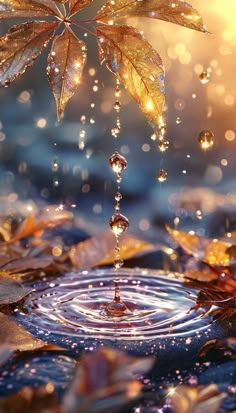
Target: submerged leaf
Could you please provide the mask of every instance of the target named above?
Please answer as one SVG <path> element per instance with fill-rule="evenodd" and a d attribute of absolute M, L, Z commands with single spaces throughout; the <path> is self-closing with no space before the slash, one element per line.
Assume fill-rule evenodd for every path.
<path fill-rule="evenodd" d="M 17 25 L 11 28 L 4 37 L 0 38 L 0 86 L 7 86 L 16 78 L 24 73 L 26 69 L 33 65 L 34 61 L 40 54 L 47 45 L 59 24 L 58 22 L 35 21 Z"/>
<path fill-rule="evenodd" d="M 212 266 L 216 266 L 225 267 L 229 266 L 230 260 L 229 254 L 227 253 L 227 249 L 232 245 L 224 241 L 216 240 L 211 240 L 205 237 L 199 236 L 194 233 L 187 233 L 183 231 L 176 230 L 169 227 L 166 227 L 168 231 L 177 243 L 188 253 Z"/>
<path fill-rule="evenodd" d="M 100 265 L 104 265 L 111 264 L 115 258 L 115 250 L 116 242 L 114 234 L 108 232 L 101 235 L 92 237 L 72 247 L 69 253 L 70 258 L 74 267 L 78 269 L 88 268 Z M 152 251 L 156 249 L 155 245 L 144 241 L 130 235 L 124 235 L 120 241 L 120 253 L 123 259 L 127 259 L 132 257 L 140 253 L 144 253 Z"/>
<path fill-rule="evenodd" d="M 6 275 L 5 275 L 1 273 L 0 276 L 0 305 L 10 304 L 19 301 L 30 293 L 30 289 L 24 287 L 16 281 Z"/>
<path fill-rule="evenodd" d="M 218 413 L 223 400 L 226 396 L 226 394 L 221 392 L 215 384 L 211 384 L 206 386 L 197 386 L 195 387 L 182 385 L 177 387 L 174 392 L 170 395 L 173 405 L 173 413 Z"/>
<path fill-rule="evenodd" d="M 83 9 L 91 3 L 92 3 L 93 0 L 70 0 L 70 12 L 69 10 L 70 17 L 78 12 Z"/>
<path fill-rule="evenodd" d="M 133 17 L 147 17 L 156 19 L 160 19 L 165 21 L 170 22 L 192 29 L 204 32 L 206 32 L 206 28 L 204 24 L 201 16 L 196 9 L 193 8 L 191 4 L 181 0 L 159 0 L 145 0 L 141 1 L 127 0 L 109 0 L 97 14 L 96 19 L 103 23 L 108 23 L 117 19 Z"/>
<path fill-rule="evenodd" d="M 13 318 L 0 313 L 0 344 L 8 344 L 12 349 L 17 350 L 23 351 L 30 350 L 34 350 L 42 347 L 46 344 L 41 340 L 34 337 L 27 331 L 21 326 L 15 322 Z"/>
<path fill-rule="evenodd" d="M 61 16 L 53 1 L 49 0 L 39 1 L 35 0 L 0 0 L 0 19 L 31 18 L 37 17 L 54 16 L 56 15 Z"/>
<path fill-rule="evenodd" d="M 141 110 L 147 117 L 153 126 L 158 126 L 162 120 L 162 112 L 165 99 L 164 78 L 164 68 L 161 59 L 159 55 L 136 29 L 126 26 L 99 26 L 97 29 L 99 52 L 99 56 L 102 63 L 105 62 L 106 66 L 114 73 L 125 86 L 128 91 L 140 106 Z"/>
<path fill-rule="evenodd" d="M 84 68 L 87 58 L 87 48 L 85 43 L 81 41 L 69 30 L 65 29 L 65 31 L 54 39 L 51 52 L 48 59 L 47 73 L 49 82 L 56 101 L 58 119 L 59 121 L 67 103 L 74 94 L 81 80 L 83 68 Z"/>

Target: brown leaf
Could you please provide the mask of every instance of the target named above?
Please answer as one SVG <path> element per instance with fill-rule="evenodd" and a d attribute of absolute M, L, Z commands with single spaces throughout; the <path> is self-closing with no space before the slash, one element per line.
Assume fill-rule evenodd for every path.
<path fill-rule="evenodd" d="M 141 110 L 145 114 L 152 125 L 158 127 L 162 120 L 162 112 L 165 99 L 164 80 L 164 69 L 162 61 L 158 54 L 137 30 L 132 27 L 124 26 L 99 26 L 97 29 L 99 52 L 101 63 L 105 62 L 106 66 L 114 73 L 125 86 L 128 91 L 140 106 Z"/>
<path fill-rule="evenodd" d="M 56 15 L 61 16 L 61 14 L 55 6 L 52 0 L 43 0 L 39 1 L 29 0 L 0 0 L 0 19 L 21 18 L 32 18 L 37 17 L 54 16 Z"/>
<path fill-rule="evenodd" d="M 71 260 L 74 267 L 78 269 L 89 268 L 100 265 L 104 265 L 111 264 L 115 257 L 115 249 L 116 241 L 113 233 L 108 232 L 101 235 L 92 237 L 74 246 L 70 250 L 69 255 Z M 140 253 L 146 253 L 155 250 L 157 247 L 153 244 L 143 241 L 131 235 L 124 235 L 120 241 L 120 253 L 123 259 L 127 259 L 132 257 Z"/>
<path fill-rule="evenodd" d="M 236 314 L 236 296 L 230 293 L 224 291 L 216 290 L 204 289 L 199 292 L 196 303 L 193 309 L 204 308 L 208 314 L 212 316 L 215 319 L 221 320 L 229 318 Z"/>
<path fill-rule="evenodd" d="M 91 3 L 92 3 L 93 0 L 70 0 L 70 12 L 69 10 L 70 17 L 78 12 L 83 9 Z"/>
<path fill-rule="evenodd" d="M 34 216 L 30 215 L 20 224 L 14 233 L 9 243 L 14 243 L 35 233 L 43 231 L 48 228 L 50 229 L 67 221 L 72 220 L 74 214 L 68 211 L 61 209 L 54 205 L 46 207 Z"/>
<path fill-rule="evenodd" d="M 209 340 L 201 347 L 199 355 L 202 357 L 204 357 L 207 355 L 208 351 L 212 349 L 227 350 L 232 350 L 235 354 L 236 352 L 236 337 L 226 337 L 228 338 L 219 339 L 215 339 Z"/>
<path fill-rule="evenodd" d="M 53 257 L 32 257 L 26 256 L 28 257 L 24 257 L 17 259 L 13 260 L 1 267 L 1 270 L 12 274 L 17 273 L 24 272 L 30 270 L 44 269 L 52 265 L 53 261 Z"/>
<path fill-rule="evenodd" d="M 118 0 L 114 1 L 112 0 L 107 2 L 97 14 L 96 19 L 103 23 L 108 23 L 114 20 L 132 17 L 147 17 L 156 19 L 160 19 L 165 21 L 170 22 L 192 29 L 204 32 L 207 31 L 201 16 L 196 9 L 193 8 L 191 4 L 181 0 L 174 0 L 174 4 L 172 0 L 147 0 L 143 1 L 123 0 Z"/>
<path fill-rule="evenodd" d="M 1 366 L 6 363 L 7 360 L 9 359 L 13 352 L 13 349 L 7 345 L 1 344 L 0 347 L 0 366 Z"/>
<path fill-rule="evenodd" d="M 205 237 L 199 236 L 194 233 L 187 233 L 183 231 L 176 230 L 169 227 L 166 227 L 168 231 L 177 243 L 188 253 L 212 266 L 226 267 L 229 266 L 229 254 L 227 254 L 227 250 L 231 244 L 222 241 L 216 240 L 211 240 Z"/>
<path fill-rule="evenodd" d="M 49 382 L 47 385 L 34 388 L 28 387 L 24 387 L 16 393 L 3 398 L 0 401 L 0 412 L 3 413 L 43 413 L 63 413 L 58 404 L 56 395 L 53 383 Z"/>
<path fill-rule="evenodd" d="M 120 411 L 121 406 L 133 399 L 137 397 L 141 389 L 141 383 L 136 380 L 135 374 L 145 374 L 152 366 L 154 359 L 149 357 L 143 358 L 134 358 L 115 350 L 107 348 L 100 348 L 96 353 L 90 354 L 84 354 L 81 358 L 77 373 L 74 382 L 69 390 L 66 394 L 64 400 L 64 405 L 67 412 L 74 413 L 113 412 Z"/>
<path fill-rule="evenodd" d="M 16 281 L 6 275 L 5 275 L 1 273 L 0 276 L 0 305 L 10 304 L 19 301 L 30 293 L 30 289 L 24 287 Z"/>
<path fill-rule="evenodd" d="M 60 120 L 66 105 L 70 99 L 74 94 L 80 83 L 83 69 L 86 63 L 87 57 L 87 48 L 85 43 L 81 41 L 69 30 L 65 29 L 63 33 L 58 36 L 54 39 L 51 51 L 48 60 L 47 73 L 49 82 L 57 104 L 57 112 L 58 120 Z"/>
<path fill-rule="evenodd" d="M 0 313 L 0 344 L 8 344 L 12 349 L 21 351 L 25 351 L 38 349 L 44 346 L 46 344 L 41 340 L 34 337 L 20 325 L 11 317 Z"/>
<path fill-rule="evenodd" d="M 40 54 L 47 45 L 60 23 L 58 22 L 35 21 L 17 25 L 12 27 L 5 36 L 0 38 L 0 86 L 7 86 L 16 78 L 24 73 L 26 69 L 33 65 L 34 61 Z"/>
<path fill-rule="evenodd" d="M 193 387 L 182 385 L 177 387 L 174 392 L 170 395 L 173 405 L 173 413 L 218 413 L 222 402 L 226 395 L 226 394 L 221 392 L 215 384 L 211 384 L 206 386 L 199 386 Z"/>

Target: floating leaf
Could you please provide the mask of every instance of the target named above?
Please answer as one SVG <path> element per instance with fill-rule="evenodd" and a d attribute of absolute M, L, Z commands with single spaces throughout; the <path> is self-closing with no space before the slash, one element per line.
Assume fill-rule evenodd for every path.
<path fill-rule="evenodd" d="M 15 322 L 13 318 L 0 313 L 0 344 L 8 344 L 12 349 L 17 350 L 23 351 L 30 350 L 34 350 L 42 347 L 46 344 L 41 340 L 34 337 L 27 331 L 21 326 Z"/>
<path fill-rule="evenodd" d="M 6 275 L 5 275 L 1 273 L 0 276 L 0 305 L 14 303 L 21 300 L 23 298 L 29 294 L 31 290 L 28 290 L 30 289 L 24 287 L 16 281 Z"/>
<path fill-rule="evenodd" d="M 68 101 L 74 94 L 81 80 L 83 68 L 84 68 L 87 58 L 87 48 L 85 43 L 81 41 L 69 30 L 65 29 L 65 31 L 54 39 L 51 52 L 48 59 L 47 73 L 49 82 L 56 101 L 58 119 L 59 121 Z"/>
<path fill-rule="evenodd" d="M 212 266 L 216 266 L 225 267 L 229 266 L 229 255 L 226 250 L 232 245 L 223 241 L 215 240 L 211 240 L 205 237 L 199 236 L 194 233 L 187 233 L 183 231 L 176 230 L 169 227 L 166 227 L 168 231 L 177 243 L 188 253 Z"/>
<path fill-rule="evenodd" d="M 100 265 L 104 265 L 111 264 L 115 257 L 115 248 L 116 242 L 114 234 L 108 232 L 101 235 L 92 237 L 72 247 L 69 253 L 70 258 L 74 267 L 78 269 L 88 268 Z M 158 248 L 153 244 L 143 241 L 133 236 L 129 235 L 124 235 L 120 241 L 120 253 L 123 259 L 127 259 L 132 257 L 137 254 L 150 252 Z"/>
<path fill-rule="evenodd" d="M 103 23 L 108 23 L 112 20 L 131 17 L 147 17 L 162 20 L 180 25 L 192 29 L 204 32 L 206 32 L 206 28 L 203 23 L 203 19 L 196 9 L 193 8 L 191 4 L 181 0 L 159 0 L 146 0 L 142 1 L 124 0 L 118 0 L 114 1 L 112 0 L 107 2 L 97 14 L 96 19 Z"/>
<path fill-rule="evenodd" d="M 165 99 L 164 78 L 164 69 L 161 58 L 158 54 L 137 30 L 132 27 L 124 26 L 99 26 L 97 29 L 99 52 L 101 63 L 105 62 L 106 66 L 117 76 L 140 106 L 142 112 L 146 115 L 153 126 L 158 126 L 162 119 L 162 112 Z"/>
<path fill-rule="evenodd" d="M 44 21 L 38 22 L 35 21 L 14 26 L 10 29 L 4 37 L 0 38 L 0 86 L 8 86 L 13 80 L 24 73 L 26 69 L 33 65 L 34 61 L 48 44 L 59 24 L 58 22 L 48 22 Z"/>
<path fill-rule="evenodd" d="M 227 350 L 234 351 L 232 352 L 236 353 L 236 337 L 228 337 L 226 338 L 220 339 L 216 339 L 208 340 L 201 348 L 199 353 L 201 357 L 205 357 L 209 350 L 214 349 L 225 350 L 223 351 Z"/>
<path fill-rule="evenodd" d="M 70 0 L 70 17 L 78 12 L 83 9 L 91 3 L 92 3 L 93 0 Z"/>
<path fill-rule="evenodd" d="M 173 413 L 218 413 L 223 400 L 226 396 L 226 394 L 221 392 L 215 384 L 211 384 L 207 386 L 197 386 L 193 387 L 182 385 L 177 387 L 173 393 L 171 393 L 170 397 L 173 404 Z"/>
<path fill-rule="evenodd" d="M 74 382 L 64 397 L 64 406 L 66 411 L 72 413 L 104 413 L 114 413 L 120 410 L 122 406 L 139 395 L 142 385 L 136 379 L 135 374 L 144 374 L 148 372 L 152 366 L 154 359 L 150 357 L 140 358 L 130 357 L 124 353 L 107 348 L 100 348 L 96 353 L 90 354 L 84 354 L 81 358 L 80 362 Z"/>
<path fill-rule="evenodd" d="M 49 0 L 40 1 L 24 0 L 0 0 L 0 19 L 30 18 L 35 17 L 55 16 L 56 15 L 61 16 L 53 1 Z"/>
<path fill-rule="evenodd" d="M 13 260 L 9 262 L 0 269 L 3 271 L 5 271 L 12 274 L 17 273 L 23 272 L 31 270 L 44 269 L 52 265 L 53 261 L 53 257 L 30 257 L 26 256 L 28 257 L 24 257 L 17 259 Z"/>

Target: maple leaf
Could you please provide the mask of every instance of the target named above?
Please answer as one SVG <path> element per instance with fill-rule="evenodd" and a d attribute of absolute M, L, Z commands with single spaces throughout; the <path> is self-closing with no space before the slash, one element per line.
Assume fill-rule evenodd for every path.
<path fill-rule="evenodd" d="M 79 40 L 71 26 L 79 26 L 74 16 L 94 1 L 92 0 L 0 0 L 0 19 L 31 18 L 32 21 L 13 26 L 0 40 L 0 86 L 7 86 L 30 67 L 45 48 L 60 26 L 64 24 L 64 31 L 55 37 L 48 60 L 47 73 L 50 85 L 56 101 L 58 121 L 60 120 L 67 104 L 80 84 L 87 57 L 87 48 L 84 42 Z M 161 58 L 158 54 L 137 30 L 132 27 L 115 25 L 111 26 L 101 26 L 97 28 L 100 61 L 105 61 L 107 66 L 121 81 L 136 101 L 154 128 L 158 128 L 162 119 L 162 114 L 165 98 L 164 75 L 164 69 Z M 85 23 L 108 22 L 112 19 L 136 16 L 145 17 L 151 17 L 171 22 L 200 31 L 206 31 L 201 17 L 197 11 L 188 3 L 177 0 L 173 4 L 172 0 L 148 0 L 142 1 L 119 0 L 107 2 L 94 18 L 83 22 Z M 34 20 L 42 17 L 51 19 L 40 21 Z"/>

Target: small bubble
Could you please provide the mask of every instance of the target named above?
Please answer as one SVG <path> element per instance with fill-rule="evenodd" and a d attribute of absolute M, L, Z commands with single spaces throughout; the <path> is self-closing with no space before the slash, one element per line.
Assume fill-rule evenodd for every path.
<path fill-rule="evenodd" d="M 176 124 L 180 124 L 182 121 L 180 117 L 177 117 L 176 120 Z"/>
<path fill-rule="evenodd" d="M 168 150 L 169 146 L 169 141 L 165 139 L 160 139 L 162 140 L 159 140 L 158 145 L 158 149 L 161 151 L 159 152 L 164 152 Z"/>
<path fill-rule="evenodd" d="M 204 130 L 200 132 L 198 139 L 198 141 L 202 150 L 207 150 L 211 149 L 214 145 L 215 139 L 214 140 L 214 135 L 211 131 L 207 130 Z"/>

